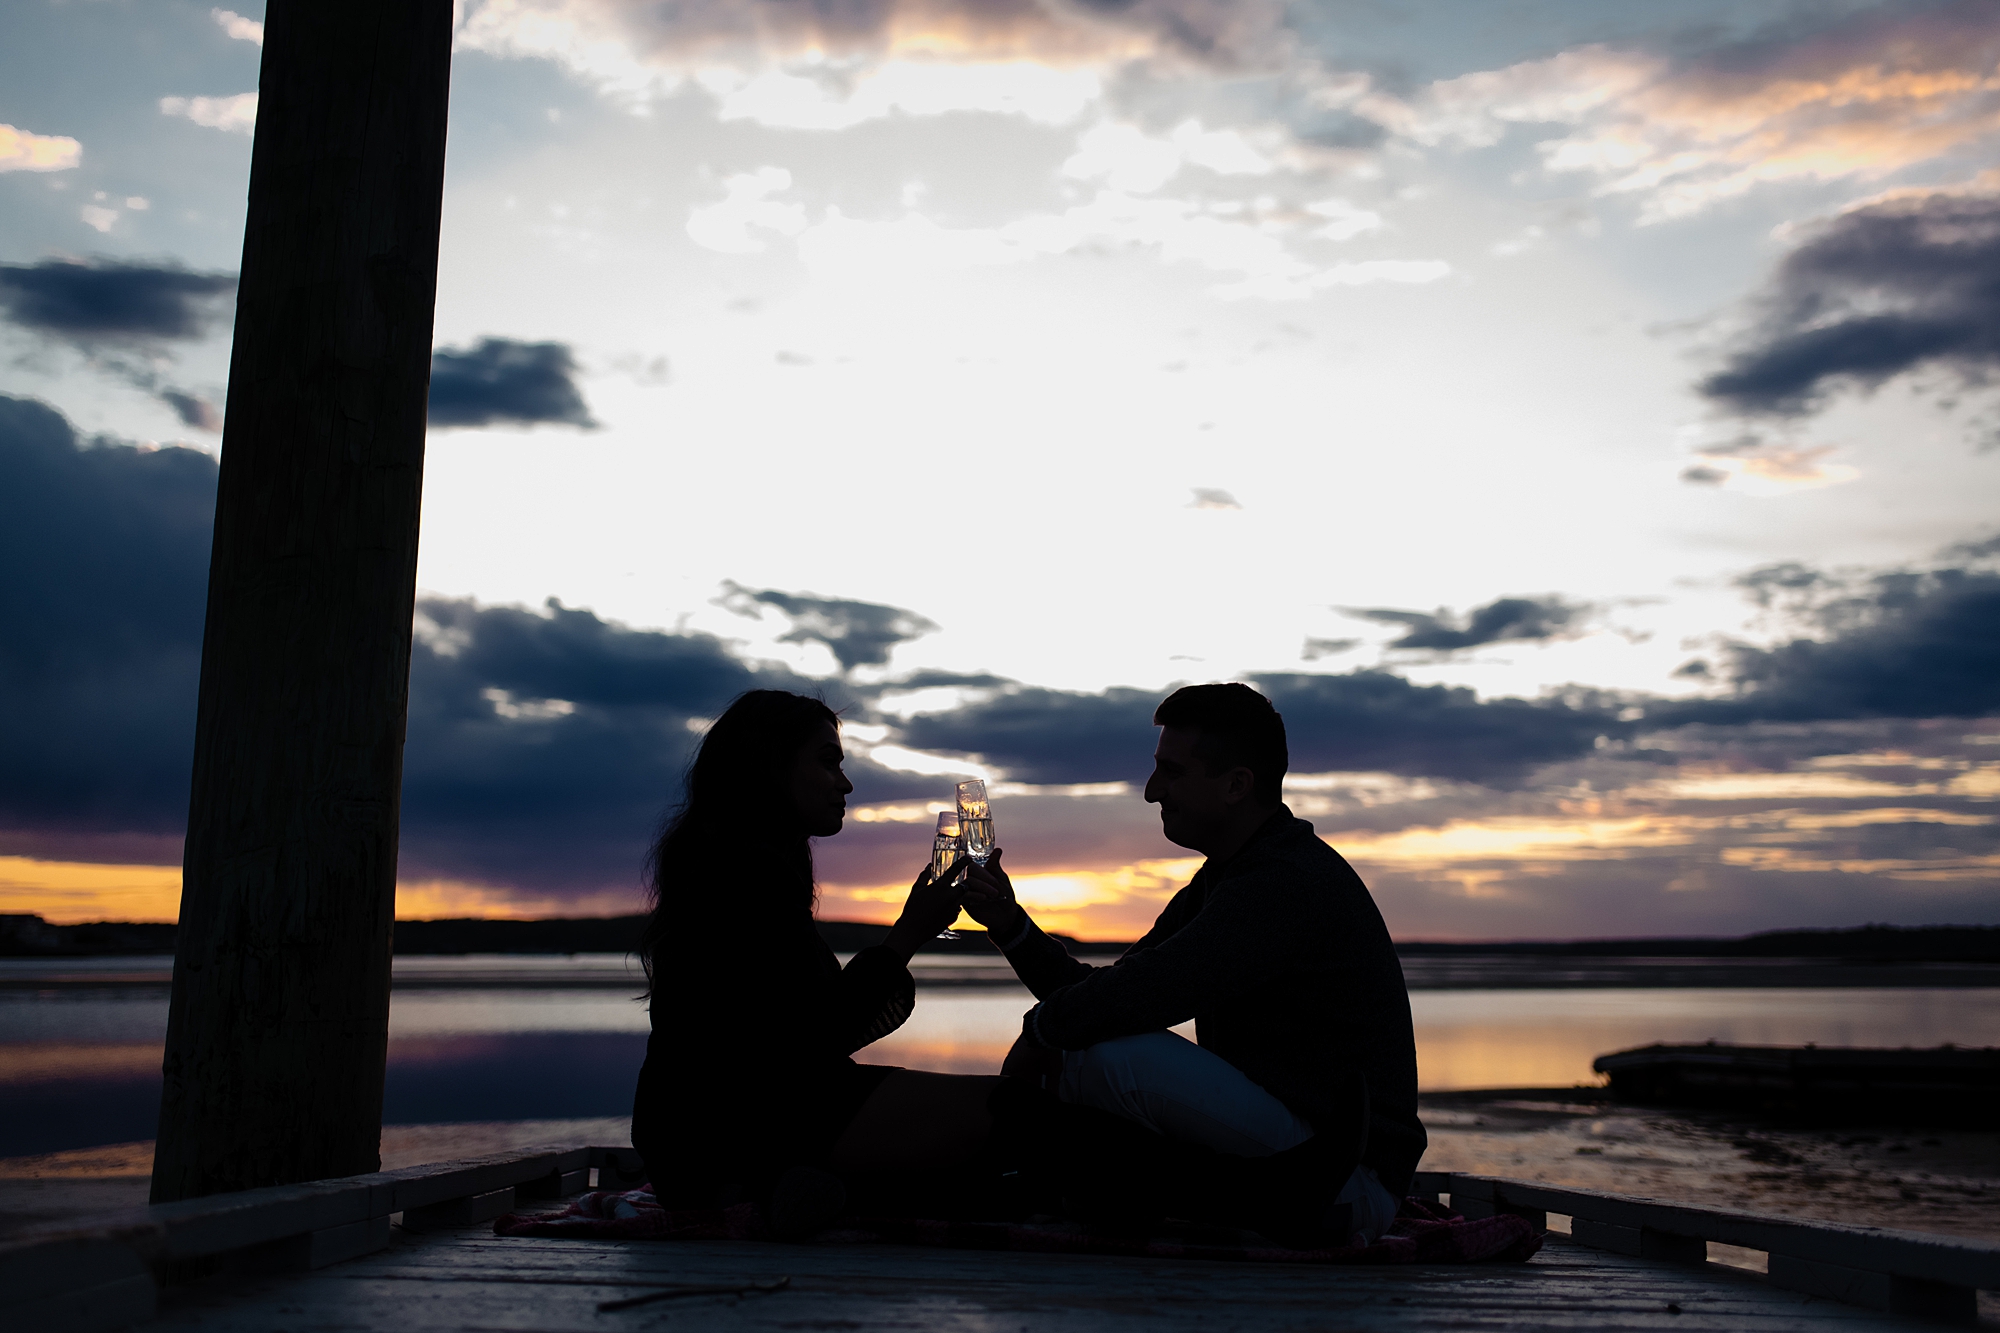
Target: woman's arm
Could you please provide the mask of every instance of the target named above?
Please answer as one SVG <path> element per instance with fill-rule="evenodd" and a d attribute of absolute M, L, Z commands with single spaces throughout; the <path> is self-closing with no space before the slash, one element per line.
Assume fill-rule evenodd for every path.
<path fill-rule="evenodd" d="M 914 983 L 906 966 L 916 950 L 950 924 L 959 911 L 957 875 L 935 884 L 928 865 L 913 884 L 903 912 L 883 943 L 857 953 L 834 981 L 833 992 L 808 1003 L 807 1023 L 818 1030 L 818 1042 L 846 1056 L 898 1029 L 914 1010 Z"/>
<path fill-rule="evenodd" d="M 963 889 L 963 868 L 973 865 L 968 860 L 940 881 L 933 881 L 931 869 L 927 864 L 913 884 L 902 913 L 882 946 L 894 954 L 906 966 L 918 948 L 950 926 L 959 913 Z"/>

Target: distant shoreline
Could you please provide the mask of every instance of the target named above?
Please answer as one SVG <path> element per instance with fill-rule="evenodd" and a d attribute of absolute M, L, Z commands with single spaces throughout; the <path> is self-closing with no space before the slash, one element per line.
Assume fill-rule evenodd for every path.
<path fill-rule="evenodd" d="M 1450 971 L 1455 960 L 1518 958 L 1660 960 L 1649 967 L 1671 968 L 1670 960 L 1774 960 L 1793 970 L 1814 962 L 1849 965 L 2000 964 L 2000 926 L 1867 926 L 1853 928 L 1784 930 L 1739 937 L 1681 937 L 1560 941 L 1396 942 L 1397 953 L 1424 971 Z M 532 920 L 461 919 L 397 921 L 394 952 L 405 955 L 629 953 L 636 947 L 644 916 L 536 919 Z M 36 915 L 0 915 L 0 957 L 92 957 L 172 954 L 178 927 L 170 923 L 103 922 L 53 926 Z M 837 953 L 852 953 L 881 942 L 889 932 L 886 925 L 847 921 L 820 921 L 819 933 Z M 929 942 L 924 953 L 993 955 L 983 931 L 965 931 L 963 940 Z M 1130 946 L 1125 942 L 1080 941 L 1056 935 L 1074 955 L 1116 957 Z"/>

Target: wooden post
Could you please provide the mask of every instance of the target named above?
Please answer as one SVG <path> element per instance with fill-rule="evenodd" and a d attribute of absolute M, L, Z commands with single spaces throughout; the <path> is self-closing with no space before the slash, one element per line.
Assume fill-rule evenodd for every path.
<path fill-rule="evenodd" d="M 152 1197 L 156 1202 L 377 1170 L 386 1051 L 398 822 L 443 175 L 452 0 L 269 0 L 213 544 L 181 911 Z"/>

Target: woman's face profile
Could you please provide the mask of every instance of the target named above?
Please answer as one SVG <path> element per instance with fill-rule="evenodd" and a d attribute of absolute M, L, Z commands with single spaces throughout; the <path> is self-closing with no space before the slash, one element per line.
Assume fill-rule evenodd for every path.
<path fill-rule="evenodd" d="M 854 789 L 841 768 L 844 757 L 837 729 L 832 723 L 822 722 L 797 752 L 791 769 L 790 789 L 795 808 L 807 835 L 817 837 L 831 836 L 840 832 L 844 819 L 846 795 Z"/>

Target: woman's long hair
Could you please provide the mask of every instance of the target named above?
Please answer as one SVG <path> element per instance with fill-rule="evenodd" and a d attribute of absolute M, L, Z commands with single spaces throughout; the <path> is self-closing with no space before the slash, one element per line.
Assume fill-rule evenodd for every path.
<path fill-rule="evenodd" d="M 799 750 L 823 723 L 838 725 L 837 715 L 821 700 L 777 690 L 756 690 L 738 696 L 715 722 L 699 745 L 686 773 L 684 801 L 666 816 L 647 860 L 647 881 L 653 906 L 638 949 L 651 989 L 658 950 L 679 930 L 735 926 L 757 929 L 811 913 L 815 892 L 810 841 L 793 808 L 789 777 Z"/>

